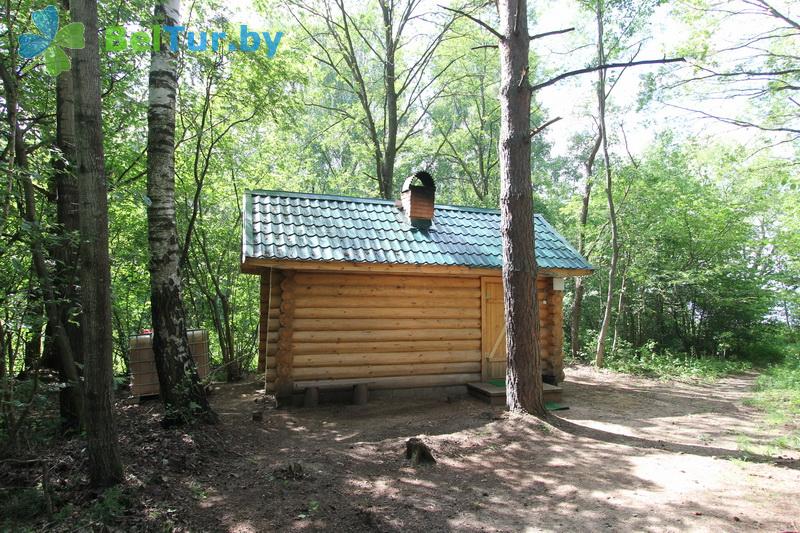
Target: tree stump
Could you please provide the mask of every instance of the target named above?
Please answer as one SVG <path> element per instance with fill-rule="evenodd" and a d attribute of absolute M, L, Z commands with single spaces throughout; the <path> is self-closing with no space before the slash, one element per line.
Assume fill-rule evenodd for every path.
<path fill-rule="evenodd" d="M 406 459 L 410 460 L 411 464 L 414 466 L 421 464 L 434 464 L 436 461 L 432 454 L 432 452 L 428 445 L 418 438 L 409 438 L 406 443 Z"/>

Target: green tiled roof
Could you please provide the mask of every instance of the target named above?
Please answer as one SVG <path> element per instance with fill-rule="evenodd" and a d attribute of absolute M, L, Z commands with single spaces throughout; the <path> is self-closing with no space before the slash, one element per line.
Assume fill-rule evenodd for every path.
<path fill-rule="evenodd" d="M 339 261 L 392 264 L 427 265 L 455 265 L 485 268 L 498 268 L 502 267 L 500 224 L 500 214 L 498 210 L 442 205 L 436 205 L 433 223 L 429 229 L 421 230 L 410 225 L 394 201 L 272 191 L 247 191 L 244 199 L 243 258 L 316 261 Z M 592 269 L 591 265 L 538 213 L 535 217 L 536 255 L 538 267 L 548 269 Z"/>

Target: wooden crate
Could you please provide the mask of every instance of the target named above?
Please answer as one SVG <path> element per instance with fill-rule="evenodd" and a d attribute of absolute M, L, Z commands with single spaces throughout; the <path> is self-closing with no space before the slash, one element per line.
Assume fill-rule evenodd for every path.
<path fill-rule="evenodd" d="M 159 395 L 160 389 L 152 347 L 153 338 L 152 334 L 131 336 L 129 343 L 129 355 L 132 389 L 133 395 L 141 397 Z M 201 329 L 187 330 L 190 352 L 196 364 L 200 378 L 205 378 L 209 372 L 209 352 L 208 331 Z"/>

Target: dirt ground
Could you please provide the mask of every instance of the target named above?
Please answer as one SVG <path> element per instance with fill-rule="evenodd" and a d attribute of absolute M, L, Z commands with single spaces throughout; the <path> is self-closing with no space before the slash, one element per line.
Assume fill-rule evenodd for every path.
<path fill-rule="evenodd" d="M 741 443 L 747 438 L 750 451 L 759 451 L 784 429 L 765 426 L 762 413 L 742 403 L 751 393 L 755 375 L 734 376 L 711 384 L 668 383 L 581 368 L 568 368 L 563 401 L 571 409 L 558 412 L 554 427 L 530 417 L 509 417 L 502 410 L 467 397 L 424 399 L 371 399 L 367 406 L 325 405 L 312 409 L 276 409 L 257 392 L 257 383 L 218 386 L 212 400 L 221 417 L 220 426 L 165 430 L 157 426 L 161 408 L 156 401 L 140 405 L 131 401 L 120 404 L 120 433 L 127 475 L 123 495 L 128 507 L 115 521 L 120 530 L 232 531 L 241 532 L 300 530 L 369 531 L 774 531 L 800 531 L 800 454 L 766 455 L 742 452 Z M 438 464 L 413 468 L 404 458 L 405 440 L 417 435 L 432 447 Z M 253 412 L 262 413 L 262 420 L 253 421 Z"/>
<path fill-rule="evenodd" d="M 571 408 L 560 412 L 556 430 L 528 417 L 512 417 L 470 398 L 419 401 L 375 400 L 364 406 L 330 405 L 312 409 L 277 410 L 267 407 L 262 421 L 252 422 L 252 411 L 262 410 L 252 385 L 229 386 L 217 392 L 214 404 L 222 416 L 226 450 L 214 464 L 201 465 L 194 477 L 202 492 L 189 522 L 191 529 L 242 532 L 288 530 L 551 531 L 555 530 L 744 531 L 795 531 L 800 529 L 800 462 L 797 455 L 772 457 L 752 455 L 744 461 L 737 445 L 745 435 L 753 445 L 765 444 L 776 435 L 762 424 L 763 415 L 741 403 L 751 392 L 754 375 L 732 377 L 710 385 L 667 383 L 594 371 L 590 368 L 569 369 L 563 402 Z M 417 435 L 430 444 L 439 463 L 413 468 L 404 460 L 404 442 Z"/>

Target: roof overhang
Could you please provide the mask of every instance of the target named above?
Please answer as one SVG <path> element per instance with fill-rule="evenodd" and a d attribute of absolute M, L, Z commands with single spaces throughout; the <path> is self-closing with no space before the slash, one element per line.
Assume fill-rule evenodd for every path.
<path fill-rule="evenodd" d="M 501 268 L 481 268 L 453 265 L 395 264 L 340 261 L 294 260 L 245 257 L 240 266 L 241 272 L 251 274 L 260 274 L 270 268 L 293 270 L 333 271 L 344 272 L 360 272 L 437 275 L 446 276 L 501 276 Z M 592 274 L 592 269 L 539 269 L 538 274 L 547 277 L 567 277 L 586 276 Z"/>

